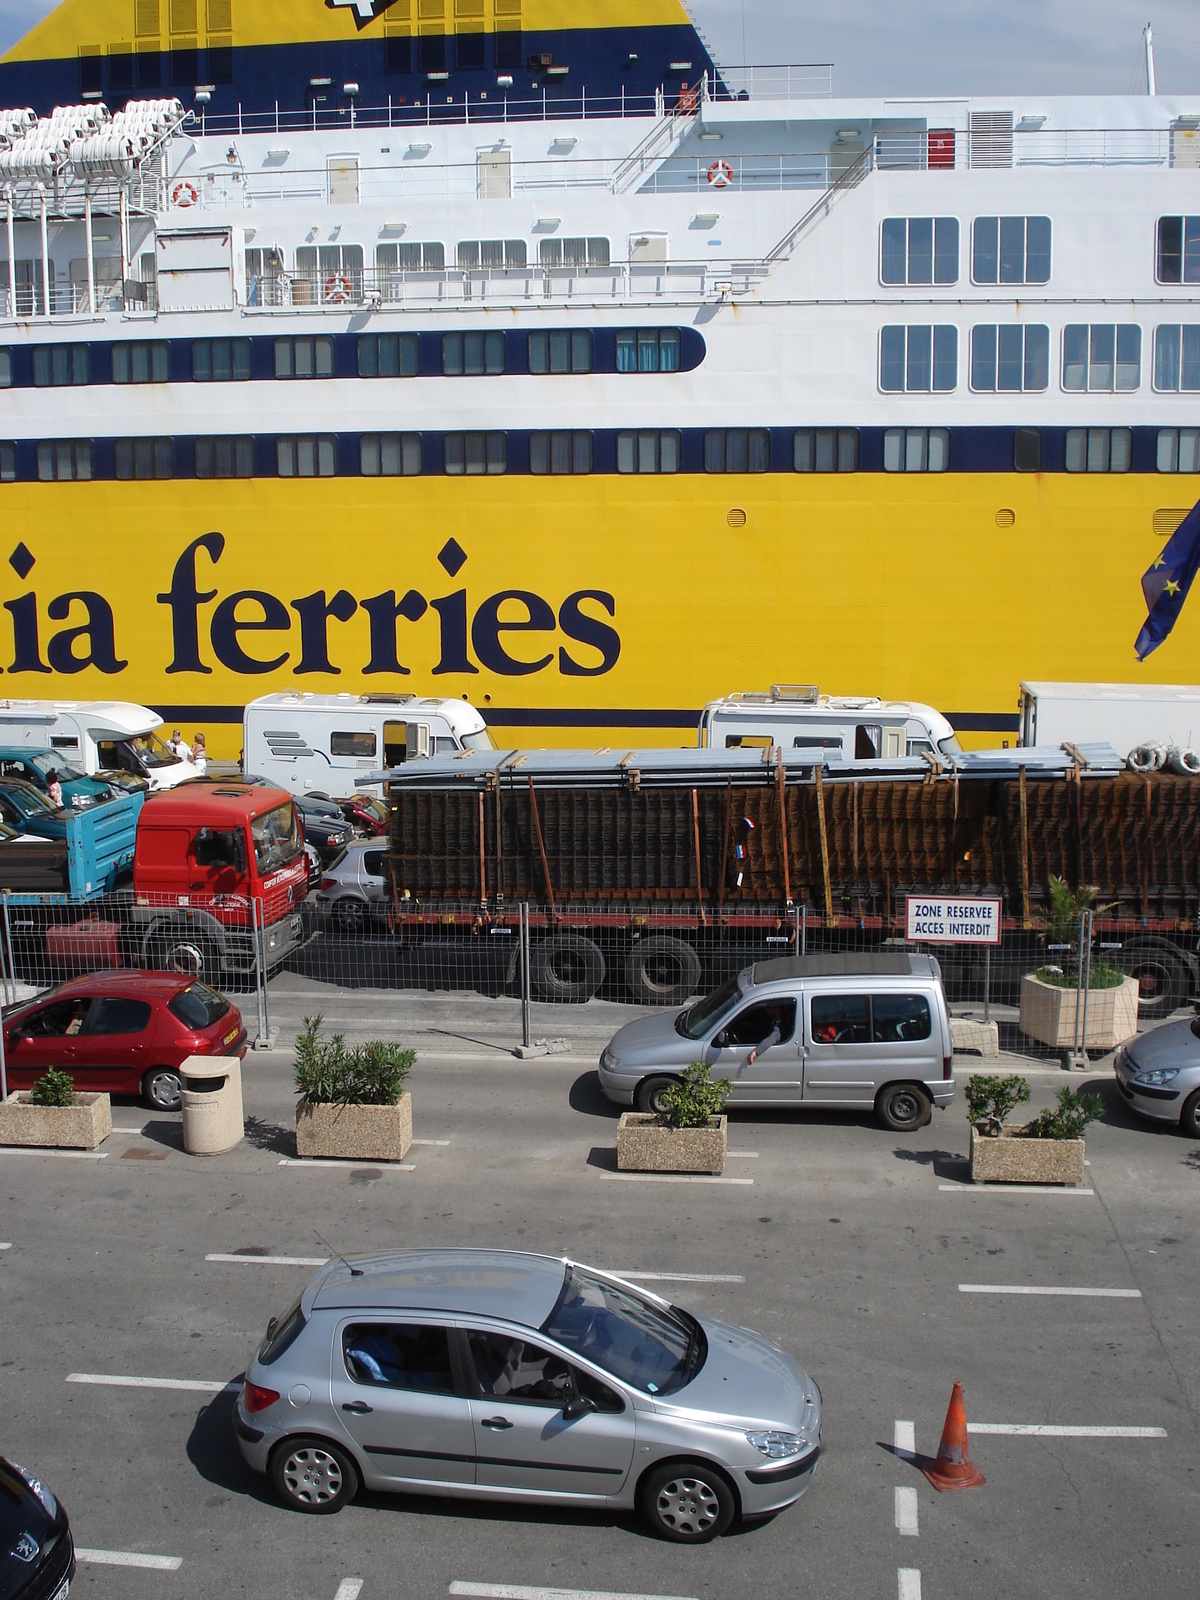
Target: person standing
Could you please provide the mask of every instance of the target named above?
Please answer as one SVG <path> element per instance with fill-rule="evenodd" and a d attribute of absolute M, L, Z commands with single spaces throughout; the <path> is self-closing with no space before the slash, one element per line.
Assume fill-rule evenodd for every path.
<path fill-rule="evenodd" d="M 47 773 L 47 797 L 56 808 L 63 808 L 63 792 L 56 768 L 50 768 Z"/>
<path fill-rule="evenodd" d="M 207 761 L 206 738 L 203 732 L 198 731 L 194 738 L 191 757 L 192 762 L 201 774 L 206 774 L 207 768 Z"/>
<path fill-rule="evenodd" d="M 179 760 L 191 762 L 192 750 L 183 739 L 181 729 L 177 728 L 172 732 L 171 747 Z"/>

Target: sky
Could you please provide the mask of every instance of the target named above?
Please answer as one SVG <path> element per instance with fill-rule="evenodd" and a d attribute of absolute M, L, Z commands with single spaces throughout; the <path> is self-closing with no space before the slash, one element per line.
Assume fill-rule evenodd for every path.
<path fill-rule="evenodd" d="M 835 95 L 1122 93 L 1145 91 L 1145 72 L 1141 30 L 1148 20 L 1154 26 L 1157 85 L 1160 93 L 1200 95 L 1200 9 L 1194 0 L 1147 0 L 1137 9 L 1129 0 L 841 0 L 687 0 L 717 59 L 726 62 L 832 62 Z M 6 49 L 54 7 L 55 0 L 0 0 L 0 52 Z"/>

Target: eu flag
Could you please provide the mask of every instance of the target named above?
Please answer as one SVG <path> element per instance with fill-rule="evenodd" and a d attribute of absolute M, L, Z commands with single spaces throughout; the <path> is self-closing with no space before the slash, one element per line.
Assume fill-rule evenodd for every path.
<path fill-rule="evenodd" d="M 1138 660 L 1143 660 L 1167 638 L 1180 614 L 1200 565 L 1200 502 L 1191 511 L 1170 538 L 1160 555 L 1143 576 L 1142 586 L 1149 615 L 1134 644 Z"/>

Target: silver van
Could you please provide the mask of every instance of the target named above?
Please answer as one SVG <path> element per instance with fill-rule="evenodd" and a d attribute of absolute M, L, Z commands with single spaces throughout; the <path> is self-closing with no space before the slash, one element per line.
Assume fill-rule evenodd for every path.
<path fill-rule="evenodd" d="M 664 1093 L 693 1061 L 707 1062 L 713 1077 L 732 1081 L 731 1106 L 871 1107 L 887 1128 L 903 1132 L 926 1125 L 933 1106 L 948 1107 L 955 1094 L 950 1023 L 940 969 L 934 957 L 913 954 L 823 955 L 759 961 L 683 1011 L 640 1018 L 619 1030 L 601 1056 L 598 1075 L 605 1094 L 614 1103 L 654 1112 L 665 1110 Z"/>

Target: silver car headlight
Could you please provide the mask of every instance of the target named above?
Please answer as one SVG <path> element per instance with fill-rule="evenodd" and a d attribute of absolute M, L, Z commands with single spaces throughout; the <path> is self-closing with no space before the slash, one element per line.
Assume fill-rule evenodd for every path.
<path fill-rule="evenodd" d="M 37 1477 L 26 1469 L 15 1463 L 11 1463 L 15 1471 L 23 1480 L 41 1504 L 49 1517 L 53 1519 L 58 1516 L 58 1502 L 49 1489 L 45 1487 Z"/>
<path fill-rule="evenodd" d="M 747 1431 L 746 1436 L 749 1443 L 763 1455 L 773 1460 L 780 1460 L 794 1457 L 810 1447 L 810 1442 L 801 1436 L 789 1432 L 775 1431 Z"/>
<path fill-rule="evenodd" d="M 1181 1068 L 1171 1068 L 1149 1069 L 1135 1073 L 1132 1081 L 1136 1085 L 1141 1085 L 1149 1087 L 1160 1087 L 1170 1083 L 1178 1076 Z"/>
<path fill-rule="evenodd" d="M 603 1052 L 600 1061 L 600 1065 L 603 1070 L 611 1071 L 615 1069 L 618 1063 L 618 1059 L 607 1046 Z"/>

